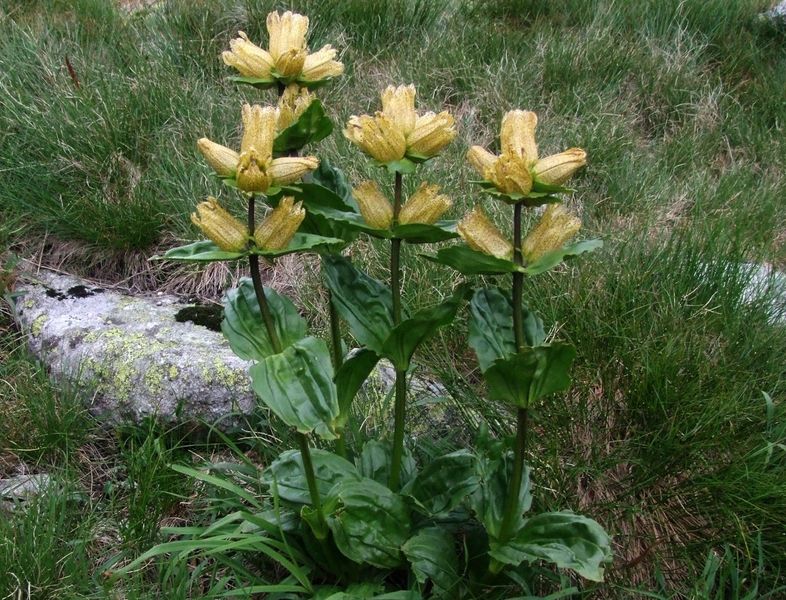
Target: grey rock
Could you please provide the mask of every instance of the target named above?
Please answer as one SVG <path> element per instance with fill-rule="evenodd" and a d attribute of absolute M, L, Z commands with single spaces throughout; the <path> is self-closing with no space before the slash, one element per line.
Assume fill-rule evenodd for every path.
<path fill-rule="evenodd" d="M 185 306 L 175 296 L 157 295 L 151 298 L 131 296 L 98 288 L 81 279 L 41 271 L 34 276 L 25 276 L 17 287 L 16 318 L 29 343 L 30 348 L 46 367 L 55 380 L 70 382 L 83 395 L 92 414 L 110 422 L 137 422 L 150 415 L 166 421 L 204 420 L 213 423 L 232 414 L 250 414 L 256 405 L 248 373 L 251 363 L 240 359 L 232 352 L 221 333 L 193 323 L 176 321 L 175 316 Z"/>
<path fill-rule="evenodd" d="M 772 8 L 772 9 L 764 13 L 764 16 L 774 21 L 778 21 L 786 24 L 786 0 L 783 0 Z"/>
<path fill-rule="evenodd" d="M 762 301 L 766 302 L 770 323 L 778 325 L 786 325 L 786 274 L 776 270 L 769 264 L 742 263 L 741 267 L 743 275 L 747 278 L 741 299 L 746 304 Z"/>
<path fill-rule="evenodd" d="M 38 474 L 34 475 L 22 475 L 5 479 L 0 479 L 0 509 L 9 511 L 13 510 L 21 504 L 31 499 L 50 486 L 50 477 L 46 474 Z"/>

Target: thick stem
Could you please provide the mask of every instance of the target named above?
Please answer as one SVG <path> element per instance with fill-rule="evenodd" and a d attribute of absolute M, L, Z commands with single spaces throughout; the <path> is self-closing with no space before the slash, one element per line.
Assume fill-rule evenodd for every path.
<path fill-rule="evenodd" d="M 273 317 L 265 294 L 259 270 L 259 256 L 251 254 L 249 260 L 252 280 L 256 296 L 265 327 L 270 338 L 274 352 L 280 353 L 284 350 L 275 328 Z M 303 433 L 296 433 L 300 448 L 306 477 L 313 506 L 317 514 L 317 530 L 314 534 L 320 539 L 324 539 L 327 534 L 327 530 L 315 476 L 307 438 Z M 249 235 L 253 236 L 255 225 L 255 198 L 251 195 L 248 206 L 248 225 Z"/>
<path fill-rule="evenodd" d="M 400 482 L 400 474 L 403 455 L 404 430 L 406 415 L 406 370 L 396 368 L 393 449 L 391 460 L 391 470 L 389 478 L 389 488 L 394 491 L 398 490 Z M 390 272 L 393 309 L 393 324 L 397 327 L 401 322 L 401 296 L 400 265 L 401 239 L 395 238 L 391 240 Z M 393 225 L 397 224 L 401 207 L 402 191 L 402 175 L 397 172 L 395 176 L 394 193 L 394 204 Z"/>
<path fill-rule="evenodd" d="M 517 426 L 513 468 L 509 485 L 500 533 L 503 542 L 508 540 L 515 532 L 511 530 L 520 509 L 519 502 L 519 495 L 523 476 L 528 424 L 528 408 L 519 408 L 517 412 Z M 523 274 L 517 272 L 513 274 L 513 320 L 516 349 L 520 352 L 526 345 L 522 317 Z M 517 203 L 514 208 L 514 262 L 519 265 L 524 264 L 521 249 L 521 221 L 522 203 Z"/>

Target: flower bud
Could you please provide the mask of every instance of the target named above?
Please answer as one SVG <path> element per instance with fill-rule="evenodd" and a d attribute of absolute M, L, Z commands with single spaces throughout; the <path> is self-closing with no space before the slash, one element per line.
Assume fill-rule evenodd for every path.
<path fill-rule="evenodd" d="M 344 130 L 344 135 L 364 152 L 380 162 L 385 163 L 396 161 L 403 158 L 406 150 L 406 141 L 402 133 L 396 128 L 388 117 L 378 111 L 374 117 L 368 115 L 352 116 Z"/>
<path fill-rule="evenodd" d="M 448 112 L 444 111 L 438 114 L 431 112 L 425 114 L 417 118 L 413 131 L 408 136 L 406 142 L 407 150 L 419 155 L 430 157 L 435 156 L 456 137 L 455 120 Z"/>
<path fill-rule="evenodd" d="M 548 252 L 559 249 L 567 242 L 574 237 L 581 227 L 581 221 L 565 209 L 561 204 L 551 204 L 546 210 L 535 228 L 527 235 L 522 244 L 522 252 L 528 262 L 533 262 Z"/>
<path fill-rule="evenodd" d="M 353 195 L 359 206 L 361 214 L 368 225 L 378 229 L 386 229 L 390 227 L 393 219 L 393 209 L 388 199 L 384 196 L 376 183 L 372 181 L 366 181 L 353 188 Z"/>
<path fill-rule="evenodd" d="M 240 37 L 230 41 L 230 51 L 223 51 L 222 58 L 225 64 L 234 68 L 239 72 L 241 76 L 258 78 L 263 79 L 269 79 L 274 65 L 274 61 L 272 57 L 268 52 L 249 41 L 248 37 L 244 32 L 240 31 L 237 33 Z"/>
<path fill-rule="evenodd" d="M 234 175 L 237 169 L 239 161 L 239 154 L 231 149 L 216 143 L 206 138 L 201 138 L 197 144 L 199 149 L 206 161 L 220 177 L 230 177 Z"/>
<path fill-rule="evenodd" d="M 538 159 L 538 151 L 535 139 L 535 132 L 537 124 L 537 116 L 534 112 L 521 110 L 514 110 L 505 114 L 502 120 L 500 137 L 502 154 L 515 154 L 524 158 L 530 163 Z"/>
<path fill-rule="evenodd" d="M 294 197 L 284 197 L 255 230 L 254 237 L 257 246 L 265 250 L 275 250 L 284 249 L 288 246 L 304 219 L 306 214 L 301 202 L 294 203 Z"/>
<path fill-rule="evenodd" d="M 302 88 L 294 83 L 287 86 L 279 101 L 278 105 L 279 113 L 277 125 L 278 131 L 282 131 L 297 121 L 302 114 L 306 111 L 316 96 L 309 92 L 307 88 Z"/>
<path fill-rule="evenodd" d="M 463 217 L 457 226 L 457 231 L 470 248 L 503 259 L 511 259 L 513 252 L 513 246 L 502 234 L 478 205 L 473 210 Z"/>
<path fill-rule="evenodd" d="M 306 81 L 318 81 L 339 76 L 344 73 L 344 66 L 341 62 L 334 60 L 337 53 L 330 45 L 326 45 L 318 51 L 307 56 L 303 65 L 302 75 L 302 79 Z"/>
<path fill-rule="evenodd" d="M 448 196 L 439 194 L 439 186 L 429 184 L 425 182 L 420 185 L 418 189 L 407 201 L 401 209 L 399 216 L 399 224 L 419 223 L 426 224 L 433 224 L 452 206 L 452 202 Z"/>
<path fill-rule="evenodd" d="M 549 156 L 537 161 L 534 167 L 533 172 L 534 176 L 540 181 L 547 184 L 560 185 L 570 179 L 577 170 L 586 165 L 586 153 L 583 149 L 577 148 L 571 148 L 563 152 Z"/>
<path fill-rule="evenodd" d="M 315 157 L 281 157 L 272 161 L 269 172 L 277 186 L 290 184 L 300 179 L 307 173 L 316 169 L 319 165 L 319 160 Z"/>
<path fill-rule="evenodd" d="M 268 170 L 269 162 L 263 160 L 254 147 L 249 150 L 241 153 L 236 176 L 237 185 L 240 190 L 251 193 L 265 193 L 271 187 L 273 178 Z"/>
<path fill-rule="evenodd" d="M 389 86 L 384 90 L 381 97 L 382 101 L 383 112 L 402 133 L 406 138 L 414 130 L 418 116 L 415 110 L 415 101 L 416 91 L 414 85 L 402 85 L 397 87 Z"/>
<path fill-rule="evenodd" d="M 531 191 L 532 185 L 532 177 L 528 168 L 526 159 L 516 154 L 511 154 L 503 153 L 494 164 L 493 168 L 487 172 L 487 177 L 495 186 L 500 191 L 507 194 L 519 194 L 526 195 Z"/>
<path fill-rule="evenodd" d="M 196 212 L 191 214 L 191 221 L 212 241 L 222 250 L 237 252 L 246 248 L 248 237 L 248 231 L 244 224 L 226 211 L 214 197 L 209 197 L 207 201 L 199 203 L 196 208 Z"/>
<path fill-rule="evenodd" d="M 285 52 L 276 60 L 275 69 L 278 74 L 285 78 L 293 78 L 298 76 L 302 71 L 307 55 L 306 49 L 295 49 L 293 48 Z"/>

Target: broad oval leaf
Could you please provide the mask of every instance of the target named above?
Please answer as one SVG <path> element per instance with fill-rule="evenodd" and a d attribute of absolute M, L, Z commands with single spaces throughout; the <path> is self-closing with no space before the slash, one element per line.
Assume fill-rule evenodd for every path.
<path fill-rule="evenodd" d="M 162 256 L 154 256 L 150 260 L 170 260 L 188 262 L 208 262 L 237 260 L 246 256 L 249 253 L 245 251 L 239 252 L 233 252 L 222 250 L 213 242 L 209 240 L 203 240 L 186 245 L 170 249 Z"/>
<path fill-rule="evenodd" d="M 336 390 L 333 381 L 333 369 L 329 351 L 324 341 L 311 337 L 307 337 L 294 343 L 282 352 L 268 356 L 249 369 L 253 389 L 264 404 L 285 423 L 303 434 L 314 432 L 324 439 L 336 439 L 335 422 L 339 412 Z"/>
<path fill-rule="evenodd" d="M 340 430 L 346 423 L 351 409 L 351 405 L 358 392 L 379 360 L 379 355 L 368 349 L 360 349 L 343 361 L 336 374 L 334 379 L 336 387 L 339 406 L 339 417 L 337 421 L 337 426 Z"/>
<path fill-rule="evenodd" d="M 346 557 L 358 563 L 367 564 L 381 568 L 395 568 L 402 564 L 401 547 L 410 536 L 411 525 L 409 512 L 403 498 L 386 487 L 371 479 L 363 478 L 359 480 L 342 480 L 333 488 L 326 503 L 337 502 L 337 508 L 334 513 L 328 516 L 328 526 L 333 534 L 336 545 Z"/>
<path fill-rule="evenodd" d="M 544 560 L 559 567 L 573 570 L 584 578 L 594 581 L 603 581 L 604 565 L 612 560 L 611 539 L 604 529 L 593 519 L 567 511 L 540 514 L 526 520 L 516 536 L 507 543 L 502 544 L 492 541 L 490 545 L 490 555 L 501 563 L 519 566 L 523 561 L 533 562 L 539 560 Z"/>
<path fill-rule="evenodd" d="M 299 150 L 308 144 L 317 142 L 330 135 L 333 129 L 333 123 L 327 116 L 320 100 L 314 99 L 297 120 L 278 134 L 275 139 L 273 149 L 277 154 L 295 150 Z"/>
<path fill-rule="evenodd" d="M 479 251 L 474 250 L 465 245 L 457 245 L 440 249 L 436 255 L 420 255 L 428 260 L 450 267 L 459 272 L 466 275 L 499 274 L 504 274 L 516 272 L 523 269 L 510 260 L 497 258 Z"/>
<path fill-rule="evenodd" d="M 394 226 L 390 232 L 391 237 L 399 238 L 409 243 L 434 243 L 456 238 L 459 236 L 456 230 L 456 221 L 440 221 L 433 224 L 413 223 Z"/>
<path fill-rule="evenodd" d="M 321 158 L 320 163 L 317 169 L 311 173 L 311 182 L 329 190 L 339 197 L 349 209 L 357 212 L 359 208 L 352 194 L 352 189 L 344 172 L 339 168 L 332 165 L 326 159 Z"/>
<path fill-rule="evenodd" d="M 430 462 L 420 472 L 404 489 L 403 493 L 412 497 L 432 516 L 446 514 L 458 507 L 467 497 L 475 493 L 479 484 L 475 455 L 467 450 L 460 450 L 437 458 Z"/>
<path fill-rule="evenodd" d="M 271 491 L 275 491 L 281 499 L 293 503 L 307 505 L 311 505 L 311 499 L 305 475 L 301 453 L 297 450 L 289 450 L 284 452 L 262 472 L 261 480 Z M 360 478 L 356 467 L 346 460 L 330 452 L 312 447 L 310 451 L 318 489 L 322 498 L 326 497 L 335 484 L 347 478 Z"/>
<path fill-rule="evenodd" d="M 392 442 L 375 440 L 371 439 L 365 443 L 360 455 L 356 460 L 358 469 L 361 475 L 374 480 L 381 484 L 386 485 L 390 477 L 392 450 Z M 401 470 L 401 482 L 404 486 L 413 479 L 417 473 L 416 463 L 409 449 L 405 444 L 403 451 Z"/>
<path fill-rule="evenodd" d="M 274 258 L 293 253 L 310 251 L 317 252 L 338 250 L 344 247 L 347 243 L 342 239 L 300 232 L 295 234 L 287 247 L 282 249 L 268 250 L 257 248 L 253 248 L 250 252 L 266 258 Z"/>
<path fill-rule="evenodd" d="M 411 564 L 413 573 L 420 584 L 425 584 L 428 578 L 432 581 L 434 588 L 432 594 L 434 598 L 456 597 L 451 593 L 461 580 L 458 557 L 456 552 L 455 541 L 450 533 L 444 529 L 434 527 L 420 530 L 403 545 L 402 549 L 407 559 Z"/>
<path fill-rule="evenodd" d="M 276 353 L 273 347 L 264 323 L 251 279 L 242 277 L 238 286 L 227 293 L 224 302 L 224 317 L 221 324 L 222 331 L 236 355 L 246 360 L 261 360 Z M 274 328 L 284 348 L 305 337 L 307 332 L 307 323 L 300 315 L 292 302 L 271 288 L 265 287 L 264 292 L 273 317 Z"/>
<path fill-rule="evenodd" d="M 341 316 L 346 320 L 352 333 L 360 343 L 380 355 L 393 327 L 392 295 L 389 288 L 353 266 L 348 259 L 338 256 L 324 256 L 323 261 L 323 276 L 326 286 L 330 289 L 333 302 Z"/>
<path fill-rule="evenodd" d="M 463 285 L 457 288 L 451 297 L 436 306 L 425 309 L 418 312 L 410 318 L 404 320 L 392 330 L 383 345 L 381 354 L 389 359 L 398 370 L 407 370 L 413 355 L 418 346 L 434 334 L 439 328 L 449 324 L 453 321 L 459 308 L 469 293 L 469 286 Z"/>
<path fill-rule="evenodd" d="M 569 244 L 559 249 L 548 252 L 525 267 L 523 272 L 528 275 L 536 275 L 547 271 L 559 265 L 567 258 L 573 257 L 584 253 L 593 251 L 603 246 L 603 240 L 585 240 Z"/>
<path fill-rule="evenodd" d="M 571 344 L 558 343 L 530 348 L 529 346 L 514 355 L 496 360 L 485 370 L 484 375 L 491 398 L 522 408 L 527 408 L 540 398 L 569 388 L 571 382 L 569 371 L 576 353 L 575 349 Z"/>
<path fill-rule="evenodd" d="M 497 359 L 510 357 L 516 353 L 515 335 L 513 325 L 513 307 L 510 297 L 497 288 L 483 288 L 476 290 L 470 303 L 469 335 L 468 340 L 470 345 L 475 351 L 482 371 L 485 372 Z M 522 318 L 526 343 L 530 346 L 541 346 L 546 338 L 542 321 L 534 312 L 522 306 Z"/>

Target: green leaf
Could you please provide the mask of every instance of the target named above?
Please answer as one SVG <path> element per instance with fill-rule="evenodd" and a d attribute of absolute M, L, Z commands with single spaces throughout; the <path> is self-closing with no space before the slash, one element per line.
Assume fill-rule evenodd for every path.
<path fill-rule="evenodd" d="M 527 207 L 536 207 L 541 205 L 560 202 L 562 199 L 552 194 L 563 192 L 571 192 L 573 190 L 559 186 L 554 186 L 540 182 L 533 182 L 533 188 L 528 194 L 514 193 L 506 193 L 497 189 L 493 183 L 483 180 L 470 181 L 479 185 L 483 191 L 508 204 L 512 205 L 520 203 Z"/>
<path fill-rule="evenodd" d="M 265 405 L 285 423 L 303 434 L 314 432 L 324 439 L 336 439 L 335 422 L 339 412 L 336 390 L 333 381 L 333 369 L 329 351 L 324 341 L 311 337 L 307 337 L 292 344 L 281 353 L 268 356 L 249 369 L 253 389 Z"/>
<path fill-rule="evenodd" d="M 221 329 L 231 348 L 243 360 L 261 360 L 275 353 L 262 317 L 251 279 L 243 277 L 237 287 L 229 291 L 224 301 L 224 317 L 221 324 Z M 265 287 L 264 291 L 273 317 L 274 328 L 284 348 L 307 336 L 307 323 L 300 315 L 292 302 L 271 288 Z"/>
<path fill-rule="evenodd" d="M 364 445 L 360 455 L 356 460 L 359 472 L 363 476 L 374 480 L 381 484 L 386 485 L 389 480 L 391 467 L 392 447 L 392 441 L 369 440 Z M 408 447 L 404 446 L 401 470 L 401 482 L 404 486 L 415 477 L 417 473 L 416 463 Z"/>
<path fill-rule="evenodd" d="M 532 347 L 528 347 L 514 355 L 496 360 L 485 370 L 484 375 L 491 398 L 522 408 L 527 408 L 540 398 L 569 388 L 571 382 L 569 371 L 576 352 L 573 345 L 562 343 Z"/>
<path fill-rule="evenodd" d="M 297 120 L 278 134 L 274 142 L 273 150 L 277 153 L 284 153 L 295 150 L 299 150 L 308 144 L 317 142 L 328 136 L 333 130 L 333 123 L 327 116 L 320 100 L 314 99 L 308 107 Z"/>
<path fill-rule="evenodd" d="M 379 167 L 385 167 L 390 174 L 400 173 L 403 174 L 412 174 L 416 172 L 417 166 L 416 162 L 405 157 L 397 161 L 392 161 L 385 163 L 380 162 L 376 160 L 372 160 L 373 164 Z"/>
<path fill-rule="evenodd" d="M 603 240 L 585 240 L 570 244 L 558 249 L 547 253 L 526 266 L 523 272 L 529 275 L 536 275 L 549 270 L 559 265 L 567 258 L 576 256 L 584 253 L 593 251 L 603 246 Z"/>
<path fill-rule="evenodd" d="M 268 89 L 277 86 L 277 80 L 273 78 L 268 79 L 249 77 L 233 76 L 228 79 L 235 83 L 250 85 L 258 89 Z"/>
<path fill-rule="evenodd" d="M 455 290 L 452 296 L 443 302 L 433 307 L 419 311 L 412 317 L 403 321 L 391 331 L 389 336 L 384 342 L 381 354 L 390 359 L 397 369 L 405 370 L 409 368 L 411 358 L 419 345 L 430 337 L 441 327 L 449 324 L 453 321 L 460 306 L 469 293 L 469 287 L 463 284 Z"/>
<path fill-rule="evenodd" d="M 512 273 L 523 269 L 510 260 L 497 258 L 479 251 L 474 250 L 465 245 L 456 245 L 440 249 L 435 256 L 427 255 L 420 255 L 427 259 L 450 267 L 466 275 L 497 274 Z"/>
<path fill-rule="evenodd" d="M 296 450 L 289 450 L 284 452 L 262 472 L 261 482 L 266 485 L 272 490 L 275 482 L 275 490 L 281 499 L 297 504 L 310 505 L 311 499 L 304 471 L 301 453 Z M 342 458 L 330 452 L 312 447 L 310 451 L 318 489 L 321 497 L 325 498 L 336 483 L 340 481 L 352 478 L 359 478 L 358 472 L 354 465 Z"/>
<path fill-rule="evenodd" d="M 332 251 L 343 248 L 347 243 L 342 239 L 329 237 L 299 232 L 294 235 L 287 248 L 274 250 L 266 250 L 258 248 L 253 248 L 250 252 L 266 258 L 274 258 L 293 253 L 311 251 L 317 252 L 326 251 Z"/>
<path fill-rule="evenodd" d="M 533 180 L 532 191 L 534 193 L 544 193 L 548 194 L 567 193 L 572 193 L 576 190 L 563 186 L 554 184 L 550 184 L 540 181 L 536 176 Z"/>
<path fill-rule="evenodd" d="M 510 297 L 497 288 L 483 288 L 475 291 L 470 304 L 469 335 L 469 344 L 476 352 L 481 369 L 484 373 L 497 359 L 510 357 L 516 353 L 515 336 L 513 326 L 513 309 Z M 522 309 L 522 318 L 526 343 L 530 346 L 538 346 L 543 344 L 545 336 L 542 320 L 525 306 Z"/>
<path fill-rule="evenodd" d="M 311 173 L 311 182 L 329 190 L 339 197 L 348 208 L 350 210 L 358 212 L 359 208 L 352 194 L 352 188 L 344 172 L 340 169 L 331 165 L 326 159 L 321 158 L 320 163 L 317 169 Z"/>
<path fill-rule="evenodd" d="M 236 260 L 247 256 L 248 251 L 237 252 L 233 252 L 222 250 L 213 242 L 209 240 L 203 240 L 190 244 L 170 249 L 162 256 L 154 256 L 150 260 L 168 260 L 190 262 L 207 262 Z"/>
<path fill-rule="evenodd" d="M 434 527 L 420 530 L 403 545 L 402 549 L 407 559 L 411 564 L 413 573 L 420 584 L 425 584 L 428 578 L 432 581 L 434 589 L 431 597 L 456 597 L 452 592 L 461 579 L 458 558 L 455 547 L 455 540 L 446 530 Z"/>
<path fill-rule="evenodd" d="M 412 497 L 433 516 L 448 513 L 458 507 L 466 498 L 475 492 L 479 484 L 477 472 L 475 455 L 467 450 L 460 450 L 437 458 L 429 462 L 411 482 L 404 488 L 403 493 Z"/>
<path fill-rule="evenodd" d="M 343 428 L 349 416 L 352 402 L 363 384 L 379 360 L 379 355 L 368 349 L 360 349 L 342 363 L 337 372 L 334 379 L 337 391 L 339 407 L 339 417 L 337 421 L 337 428 Z"/>
<path fill-rule="evenodd" d="M 328 525 L 333 534 L 336 545 L 344 555 L 355 562 L 368 564 L 381 568 L 397 568 L 402 562 L 400 549 L 409 537 L 411 527 L 410 516 L 403 498 L 372 479 L 363 478 L 359 480 L 346 479 L 339 482 L 329 494 L 328 502 L 338 502 L 338 507 L 334 513 L 328 516 Z"/>
<path fill-rule="evenodd" d="M 490 545 L 490 555 L 499 562 L 512 565 L 519 565 L 522 561 L 533 562 L 539 560 L 545 560 L 559 567 L 573 570 L 583 577 L 593 581 L 603 581 L 604 564 L 612 560 L 611 539 L 602 527 L 595 520 L 567 511 L 540 514 L 525 520 L 523 526 L 512 540 L 502 545 L 492 541 Z"/>
<path fill-rule="evenodd" d="M 332 299 L 338 312 L 347 322 L 352 333 L 359 342 L 381 356 L 385 342 L 393 329 L 392 295 L 389 288 L 353 266 L 348 259 L 338 256 L 324 256 L 323 261 L 323 277 L 326 285 L 332 293 Z"/>
<path fill-rule="evenodd" d="M 435 243 L 459 237 L 456 231 L 456 221 L 440 221 L 433 224 L 413 223 L 394 226 L 390 232 L 390 237 L 400 238 L 410 243 Z"/>
<path fill-rule="evenodd" d="M 487 428 L 483 428 L 476 443 L 477 451 L 476 467 L 479 485 L 470 499 L 471 505 L 476 517 L 483 525 L 490 539 L 497 539 L 500 533 L 510 481 L 512 477 L 514 458 L 513 452 L 508 449 L 509 445 L 502 440 L 490 438 Z M 532 501 L 530 490 L 530 469 L 525 466 L 519 493 L 519 508 L 517 520 L 511 525 L 517 531 L 523 522 L 522 515 L 530 509 Z"/>

